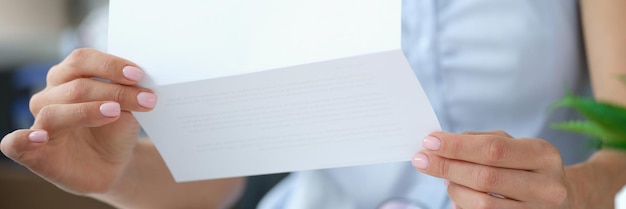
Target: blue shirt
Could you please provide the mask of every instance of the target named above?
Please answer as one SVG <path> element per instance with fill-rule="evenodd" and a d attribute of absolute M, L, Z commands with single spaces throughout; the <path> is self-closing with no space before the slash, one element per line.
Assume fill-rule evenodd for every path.
<path fill-rule="evenodd" d="M 544 0 L 403 0 L 403 49 L 406 56 L 432 102 L 444 130 L 451 132 L 504 130 L 515 137 L 536 137 L 548 140 L 560 150 L 565 163 L 569 164 L 586 159 L 591 151 L 582 137 L 555 131 L 549 128 L 550 123 L 575 118 L 571 111 L 563 110 L 550 111 L 548 106 L 565 95 L 567 91 L 582 92 L 588 87 L 583 51 L 577 0 L 548 1 Z M 420 174 L 408 163 L 387 164 L 311 171 L 293 173 L 265 197 L 258 208 L 295 208 L 302 209 L 337 208 L 376 208 L 390 200 L 401 200 L 423 208 L 449 208 L 450 203 L 442 180 Z"/>

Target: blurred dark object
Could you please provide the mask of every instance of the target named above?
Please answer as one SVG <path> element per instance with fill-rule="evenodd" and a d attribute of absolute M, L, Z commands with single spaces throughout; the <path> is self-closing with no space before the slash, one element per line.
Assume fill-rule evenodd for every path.
<path fill-rule="evenodd" d="M 282 173 L 280 174 L 274 174 L 268 175 L 254 176 L 248 177 L 245 191 L 241 198 L 234 208 L 239 209 L 252 209 L 257 208 L 257 205 L 267 192 L 273 188 L 274 186 L 288 175 L 288 173 Z"/>
<path fill-rule="evenodd" d="M 90 198 L 73 195 L 62 190 L 29 171 L 25 168 L 9 161 L 0 161 L 0 190 L 0 208 L 5 209 L 29 209 L 50 208 L 54 209 L 58 208 L 69 209 L 114 209 L 106 204 Z"/>
<path fill-rule="evenodd" d="M 3 136 L 17 129 L 30 127 L 33 123 L 34 119 L 29 110 L 29 102 L 31 95 L 43 88 L 45 84 L 45 79 L 48 69 L 53 65 L 49 64 L 32 64 L 17 68 L 16 67 L 0 69 L 0 94 L 2 98 L 0 101 L 0 134 Z M 0 159 L 5 158 L 3 154 Z"/>
<path fill-rule="evenodd" d="M 13 89 L 14 86 L 12 77 L 13 73 L 12 69 L 6 68 L 0 70 L 0 94 L 2 99 L 0 99 L 0 133 L 3 136 L 9 133 L 13 130 L 15 126 L 13 123 L 11 109 L 13 101 L 16 96 L 16 92 Z"/>
<path fill-rule="evenodd" d="M 111 209 L 114 208 L 106 204 L 90 198 L 74 195 L 66 192 L 60 189 L 31 172 L 27 169 L 10 161 L 0 161 L 0 192 L 0 208 L 5 209 L 26 209 L 49 208 L 78 209 L 88 208 L 91 209 Z M 273 174 L 267 175 L 249 177 L 245 192 L 240 200 L 232 209 L 252 209 L 256 208 L 259 201 L 272 187 L 288 174 Z"/>
<path fill-rule="evenodd" d="M 87 15 L 95 8 L 104 6 L 108 6 L 109 0 L 68 0 L 67 7 L 67 13 L 70 24 L 76 26 L 80 24 Z"/>
<path fill-rule="evenodd" d="M 35 93 L 45 88 L 46 76 L 48 71 L 52 66 L 52 64 L 31 64 L 18 68 L 13 75 L 13 83 L 16 93 L 13 104 L 11 108 L 14 128 L 28 128 L 34 123 L 34 119 L 29 109 L 29 101 L 31 96 Z"/>

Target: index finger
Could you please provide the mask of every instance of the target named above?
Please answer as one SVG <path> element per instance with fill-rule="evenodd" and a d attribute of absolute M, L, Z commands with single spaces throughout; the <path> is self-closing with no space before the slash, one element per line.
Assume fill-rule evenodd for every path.
<path fill-rule="evenodd" d="M 47 77 L 47 83 L 50 85 L 55 86 L 80 78 L 102 78 L 119 84 L 128 85 L 134 85 L 143 78 L 144 72 L 138 68 L 136 64 L 122 58 L 92 49 L 78 49 L 73 52 L 62 62 L 51 69 Z"/>
<path fill-rule="evenodd" d="M 526 170 L 539 170 L 543 168 L 550 168 L 561 163 L 560 156 L 557 149 L 546 141 L 539 139 L 515 139 L 499 134 L 454 134 L 450 133 L 436 132 L 426 137 L 425 141 L 432 140 L 440 140 L 440 148 L 435 150 L 431 149 L 428 152 L 445 158 L 458 160 L 496 167 Z"/>

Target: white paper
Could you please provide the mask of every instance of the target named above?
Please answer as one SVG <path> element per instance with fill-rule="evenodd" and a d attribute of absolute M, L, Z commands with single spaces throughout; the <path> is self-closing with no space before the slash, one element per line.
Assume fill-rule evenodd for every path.
<path fill-rule="evenodd" d="M 296 65 L 396 49 L 400 49 L 401 0 L 228 0 L 110 0 L 109 51 L 137 62 L 150 71 L 148 78 L 150 82 L 142 83 L 146 86 L 169 84 L 241 74 Z"/>
<path fill-rule="evenodd" d="M 413 154 L 421 149 L 420 139 L 429 133 L 440 129 L 435 115 L 425 95 L 400 49 L 400 24 L 401 0 L 184 0 L 180 1 L 146 0 L 111 0 L 109 47 L 110 53 L 133 60 L 146 71 L 148 78 L 142 85 L 153 88 L 159 97 L 159 103 L 153 112 L 135 114 L 163 157 L 177 181 L 187 181 L 401 161 L 409 160 Z"/>

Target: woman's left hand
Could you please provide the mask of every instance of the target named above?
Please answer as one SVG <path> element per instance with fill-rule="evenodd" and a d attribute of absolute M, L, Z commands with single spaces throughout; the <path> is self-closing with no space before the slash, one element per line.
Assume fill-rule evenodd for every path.
<path fill-rule="evenodd" d="M 558 150 L 548 142 L 540 139 L 515 139 L 503 132 L 497 131 L 496 132 L 455 134 L 438 132 L 433 133 L 424 139 L 423 144 L 425 149 L 415 155 L 412 161 L 417 170 L 429 175 L 446 179 L 448 184 L 448 194 L 455 203 L 457 208 L 471 209 L 486 208 L 505 208 L 509 209 L 526 208 L 538 209 L 543 208 L 568 208 L 572 203 L 573 190 L 570 185 Z"/>

